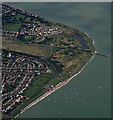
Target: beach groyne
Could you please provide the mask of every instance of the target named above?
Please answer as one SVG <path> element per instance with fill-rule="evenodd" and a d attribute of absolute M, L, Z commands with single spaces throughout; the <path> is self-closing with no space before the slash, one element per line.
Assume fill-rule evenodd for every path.
<path fill-rule="evenodd" d="M 108 59 L 109 55 L 105 54 L 101 54 L 97 52 L 99 51 L 95 51 L 95 54 L 101 56 L 107 57 Z"/>

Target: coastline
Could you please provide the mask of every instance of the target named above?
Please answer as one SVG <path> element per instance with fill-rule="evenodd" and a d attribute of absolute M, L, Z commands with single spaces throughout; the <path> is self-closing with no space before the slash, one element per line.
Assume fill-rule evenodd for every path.
<path fill-rule="evenodd" d="M 58 89 L 65 85 L 72 79 L 76 76 L 81 73 L 81 72 L 86 66 L 89 62 L 92 62 L 90 61 L 94 58 L 95 54 L 94 52 L 93 55 L 91 57 L 79 71 L 79 72 L 73 75 L 73 76 L 66 80 L 62 82 L 61 82 L 58 84 L 51 90 L 47 92 L 31 103 L 22 110 L 20 110 L 22 111 L 13 118 L 16 118 L 18 117 L 25 112 L 27 110 L 42 100 L 48 96 L 52 93 L 56 91 Z M 94 44 L 94 40 L 92 38 L 92 43 L 95 48 Z M 88 34 L 86 35 L 91 39 Z M 12 118 L 12 120 L 13 120 L 13 119 Z"/>

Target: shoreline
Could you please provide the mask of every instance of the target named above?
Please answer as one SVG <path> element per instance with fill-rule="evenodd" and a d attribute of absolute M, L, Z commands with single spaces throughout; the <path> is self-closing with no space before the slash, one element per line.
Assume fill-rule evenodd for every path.
<path fill-rule="evenodd" d="M 72 79 L 76 76 L 81 73 L 81 72 L 86 66 L 89 62 L 92 62 L 90 61 L 94 58 L 95 54 L 94 52 L 93 55 L 91 57 L 79 71 L 79 72 L 73 75 L 73 76 L 66 80 L 62 82 L 61 82 L 58 84 L 51 90 L 47 92 L 35 100 L 27 106 L 22 110 L 20 110 L 22 111 L 18 114 L 13 118 L 17 118 L 18 117 L 30 108 L 45 98 L 54 92 L 58 89 L 65 85 Z M 92 43 L 94 47 L 94 41 L 92 38 Z M 88 37 L 90 38 L 89 35 Z M 13 119 L 12 118 L 12 120 L 13 120 Z"/>

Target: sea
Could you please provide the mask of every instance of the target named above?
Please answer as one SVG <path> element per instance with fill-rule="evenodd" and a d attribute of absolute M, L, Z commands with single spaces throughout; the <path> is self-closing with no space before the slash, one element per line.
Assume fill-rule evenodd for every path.
<path fill-rule="evenodd" d="M 111 116 L 111 3 L 107 2 L 34 2 L 36 3 L 30 2 L 15 2 L 10 3 L 7 3 L 18 8 L 29 11 L 30 12 L 51 20 L 62 23 L 68 25 L 85 32 L 89 34 L 90 37 L 94 40 L 94 44 L 97 51 L 100 53 L 109 55 L 109 59 L 102 56 L 95 55 L 94 59 L 87 65 L 79 75 L 73 78 L 70 82 L 53 93 L 32 107 L 22 114 L 19 118 L 110 118 Z"/>

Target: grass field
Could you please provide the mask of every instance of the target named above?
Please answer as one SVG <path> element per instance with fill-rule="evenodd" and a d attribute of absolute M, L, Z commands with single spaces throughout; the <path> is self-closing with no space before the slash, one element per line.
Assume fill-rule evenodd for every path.
<path fill-rule="evenodd" d="M 37 76 L 35 76 L 33 80 L 31 82 L 28 88 L 23 94 L 24 96 L 31 97 L 36 94 L 37 94 L 37 93 L 45 83 L 47 80 L 51 79 L 52 75 L 53 74 L 49 74 L 47 73 L 45 74 L 41 74 Z"/>
<path fill-rule="evenodd" d="M 10 23 L 3 25 L 3 30 L 9 31 L 13 31 L 18 32 L 19 28 L 21 28 L 21 24 L 12 23 L 8 24 Z"/>
<path fill-rule="evenodd" d="M 18 13 L 15 18 L 17 19 L 21 19 L 19 18 L 24 19 L 25 17 L 25 16 L 21 14 Z"/>
<path fill-rule="evenodd" d="M 36 76 L 37 84 L 37 85 L 41 85 L 40 86 L 44 85 L 46 81 L 52 78 L 52 74 L 48 73 L 44 73 L 46 74 L 40 74 L 37 78 Z"/>
<path fill-rule="evenodd" d="M 41 88 L 41 86 L 34 85 L 37 83 L 33 82 L 32 81 L 32 85 L 30 85 L 28 89 L 23 93 L 24 96 L 31 97 L 37 93 Z"/>
<path fill-rule="evenodd" d="M 41 37 L 37 40 L 42 40 L 43 37 Z"/>
<path fill-rule="evenodd" d="M 55 87 L 60 81 L 56 78 L 51 79 L 48 83 L 48 85 L 53 85 Z"/>
<path fill-rule="evenodd" d="M 47 52 L 47 48 L 45 47 L 41 47 L 37 45 L 24 45 L 9 43 L 8 45 L 6 42 L 2 44 L 4 46 L 1 48 L 8 50 L 19 52 L 33 55 L 43 57 L 45 57 Z"/>
<path fill-rule="evenodd" d="M 60 77 L 65 80 L 66 79 L 70 78 L 72 76 L 77 73 L 78 73 L 79 70 L 85 65 L 86 61 L 88 61 L 92 55 L 90 54 L 85 55 L 85 53 L 81 60 L 79 60 L 79 61 L 74 63 L 70 66 L 66 68 L 65 67 L 61 73 L 59 73 L 59 75 Z"/>

